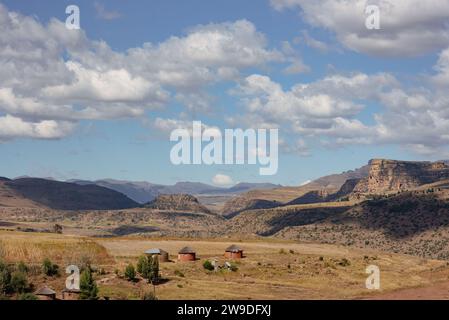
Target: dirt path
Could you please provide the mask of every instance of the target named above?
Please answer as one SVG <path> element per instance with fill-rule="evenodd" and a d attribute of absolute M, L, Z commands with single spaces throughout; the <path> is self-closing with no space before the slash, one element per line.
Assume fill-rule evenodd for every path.
<path fill-rule="evenodd" d="M 397 290 L 393 292 L 382 294 L 368 298 L 368 299 L 373 300 L 449 300 L 449 280 L 441 283 L 425 287 L 414 288 Z"/>

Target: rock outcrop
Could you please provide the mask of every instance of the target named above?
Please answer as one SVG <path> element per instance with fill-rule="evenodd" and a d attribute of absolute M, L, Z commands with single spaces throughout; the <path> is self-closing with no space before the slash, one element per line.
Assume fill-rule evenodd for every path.
<path fill-rule="evenodd" d="M 435 182 L 449 178 L 449 166 L 441 162 L 420 162 L 402 161 L 378 159 L 370 160 L 370 165 L 368 177 L 361 179 L 354 189 L 354 194 L 380 194 L 396 192 L 408 190 L 427 184 Z"/>
<path fill-rule="evenodd" d="M 198 199 L 191 195 L 187 194 L 175 194 L 173 195 L 160 195 L 155 199 L 145 205 L 146 208 L 162 210 L 171 211 L 182 211 L 200 213 L 211 213 L 208 209 L 199 203 Z"/>

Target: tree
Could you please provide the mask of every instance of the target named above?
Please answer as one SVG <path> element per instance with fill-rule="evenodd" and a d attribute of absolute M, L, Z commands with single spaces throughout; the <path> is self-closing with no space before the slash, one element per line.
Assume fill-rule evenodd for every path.
<path fill-rule="evenodd" d="M 62 234 L 63 232 L 63 227 L 61 225 L 57 224 L 56 223 L 53 227 L 53 232 L 58 234 Z"/>
<path fill-rule="evenodd" d="M 137 271 L 140 275 L 141 274 L 144 279 L 148 271 L 148 261 L 147 257 L 143 255 L 144 256 L 140 256 L 137 265 Z"/>
<path fill-rule="evenodd" d="M 149 257 L 149 266 L 148 280 L 152 283 L 155 281 L 157 281 L 159 277 L 159 260 L 157 255 L 154 255 Z"/>
<path fill-rule="evenodd" d="M 97 300 L 98 288 L 93 278 L 92 273 L 90 269 L 85 269 L 82 273 L 80 279 L 80 299 L 85 300 Z"/>
<path fill-rule="evenodd" d="M 46 258 L 45 258 L 42 265 L 42 269 L 44 274 L 48 276 L 52 276 L 57 275 L 59 270 L 59 266 L 55 264 L 52 263 L 50 259 Z"/>
<path fill-rule="evenodd" d="M 125 273 L 124 271 L 125 276 L 128 280 L 129 281 L 135 281 L 136 279 L 136 272 L 134 266 L 131 264 L 129 264 L 125 269 Z"/>
<path fill-rule="evenodd" d="M 28 273 L 29 269 L 27 265 L 22 261 L 17 264 L 17 270 L 23 273 Z"/>
<path fill-rule="evenodd" d="M 29 288 L 27 277 L 25 273 L 18 271 L 20 272 L 14 272 L 11 277 L 10 284 L 11 290 L 14 292 L 18 293 L 22 293 L 26 292 Z"/>
<path fill-rule="evenodd" d="M 137 269 L 141 276 L 146 279 L 150 282 L 153 282 L 159 278 L 159 262 L 157 254 L 152 256 L 142 256 L 140 257 L 137 265 Z"/>
<path fill-rule="evenodd" d="M 8 267 L 4 263 L 0 262 L 0 294 L 5 294 L 10 292 L 11 290 L 11 272 Z"/>
<path fill-rule="evenodd" d="M 203 264 L 204 269 L 208 270 L 209 271 L 213 271 L 215 269 L 211 262 L 209 260 L 205 260 Z"/>

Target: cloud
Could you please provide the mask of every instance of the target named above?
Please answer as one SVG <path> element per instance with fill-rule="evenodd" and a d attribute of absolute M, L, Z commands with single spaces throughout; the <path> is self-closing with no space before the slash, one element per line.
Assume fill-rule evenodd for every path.
<path fill-rule="evenodd" d="M 200 25 L 190 29 L 183 36 L 171 37 L 159 43 L 145 43 L 139 47 L 130 48 L 124 52 L 114 51 L 105 41 L 95 41 L 88 38 L 83 30 L 67 30 L 63 22 L 52 18 L 45 26 L 33 17 L 10 11 L 0 3 L 0 65 L 2 71 L 0 75 L 0 112 L 21 119 L 26 123 L 39 123 L 43 121 L 69 122 L 75 125 L 81 120 L 119 119 L 144 116 L 147 110 L 162 109 L 173 100 L 180 102 L 189 112 L 208 112 L 214 99 L 207 94 L 207 88 L 219 82 L 238 80 L 242 71 L 256 67 L 263 67 L 269 63 L 286 63 L 289 59 L 280 51 L 269 48 L 265 36 L 257 30 L 251 22 L 244 20 L 214 24 Z M 107 17 L 112 18 L 100 3 L 95 6 Z M 21 135 L 17 137 L 26 136 L 40 138 L 39 134 Z"/>
<path fill-rule="evenodd" d="M 302 36 L 300 37 L 295 38 L 295 42 L 298 43 L 303 42 L 308 46 L 314 49 L 318 50 L 322 52 L 328 52 L 329 50 L 329 46 L 324 42 L 318 40 L 314 38 L 305 30 L 302 31 Z"/>
<path fill-rule="evenodd" d="M 115 11 L 108 11 L 103 4 L 98 2 L 94 2 L 94 6 L 98 17 L 105 20 L 113 20 L 121 17 L 121 15 L 119 12 Z"/>
<path fill-rule="evenodd" d="M 8 115 L 0 117 L 0 141 L 5 141 L 19 137 L 29 138 L 50 139 L 58 139 L 63 137 L 70 133 L 73 128 L 73 124 L 69 122 L 46 121 L 34 122 L 27 122 L 19 118 Z"/>
<path fill-rule="evenodd" d="M 216 174 L 212 179 L 213 184 L 217 185 L 218 186 L 229 186 L 233 184 L 234 183 L 231 177 L 221 174 Z"/>
<path fill-rule="evenodd" d="M 355 51 L 378 56 L 416 56 L 439 50 L 449 45 L 449 29 L 447 23 L 449 16 L 449 0 L 432 0 L 428 1 L 414 0 L 395 1 L 391 0 L 378 0 L 369 2 L 365 0 L 319 0 L 315 1 L 301 0 L 271 0 L 271 5 L 277 10 L 299 8 L 303 19 L 314 27 L 320 27 L 333 32 L 341 43 L 348 48 Z M 368 30 L 365 26 L 365 9 L 368 4 L 379 5 L 381 30 Z"/>

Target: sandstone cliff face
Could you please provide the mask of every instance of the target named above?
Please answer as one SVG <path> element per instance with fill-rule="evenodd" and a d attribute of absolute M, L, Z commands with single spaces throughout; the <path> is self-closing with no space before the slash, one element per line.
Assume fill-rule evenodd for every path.
<path fill-rule="evenodd" d="M 408 190 L 415 188 L 422 185 L 445 179 L 449 179 L 449 167 L 442 162 L 418 162 L 402 161 L 378 159 L 370 160 L 370 165 L 368 177 L 360 180 L 354 189 L 354 193 L 359 194 L 378 194 Z"/>

